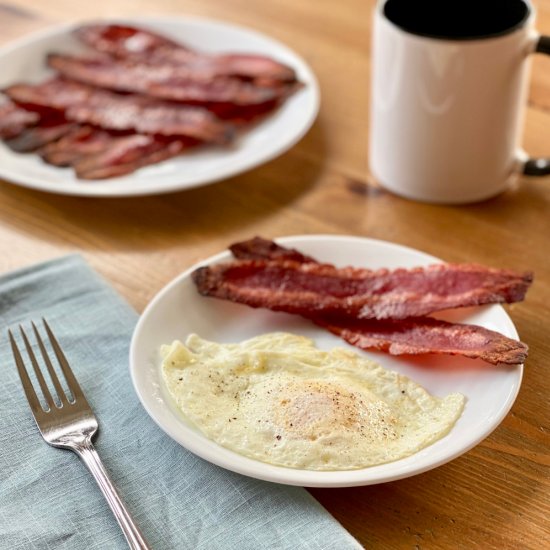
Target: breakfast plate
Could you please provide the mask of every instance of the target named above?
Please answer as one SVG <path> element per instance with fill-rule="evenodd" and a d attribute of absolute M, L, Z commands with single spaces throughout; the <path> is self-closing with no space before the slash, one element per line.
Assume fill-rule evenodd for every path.
<path fill-rule="evenodd" d="M 313 124 L 319 109 L 319 88 L 314 74 L 305 61 L 285 45 L 256 31 L 228 23 L 203 18 L 170 16 L 166 17 L 141 17 L 101 20 L 97 22 L 124 24 L 140 27 L 186 43 L 197 50 L 207 53 L 228 52 L 250 52 L 266 55 L 291 66 L 304 86 L 286 100 L 279 109 L 247 131 L 230 146 L 205 147 L 157 164 L 146 167 L 126 176 L 104 180 L 88 181 L 78 179 L 70 168 L 60 168 L 46 164 L 37 155 L 14 153 L 0 141 L 0 178 L 27 187 L 60 194 L 102 197 L 133 196 L 157 194 L 183 190 L 215 182 L 234 176 L 271 160 L 285 152 L 300 140 Z M 55 27 L 19 40 L 0 49 L 0 89 L 17 82 L 39 83 L 53 74 L 45 62 L 46 55 L 52 52 L 76 54 L 86 52 L 86 48 L 73 37 L 73 30 L 86 22 L 80 22 Z"/>
<path fill-rule="evenodd" d="M 144 311 L 134 331 L 130 353 L 130 370 L 135 389 L 143 405 L 155 422 L 170 436 L 193 453 L 219 466 L 251 477 L 285 484 L 315 487 L 341 487 L 366 485 L 392 481 L 421 473 L 442 465 L 466 452 L 487 437 L 500 423 L 513 405 L 521 384 L 523 366 L 492 366 L 479 361 L 441 355 L 397 357 L 382 353 L 363 352 L 297 316 L 256 309 L 199 295 L 191 278 L 191 272 L 199 266 L 231 260 L 232 255 L 227 251 L 214 256 L 187 270 L 162 289 Z M 341 346 L 371 358 L 387 369 L 399 372 L 421 385 L 438 398 L 457 391 L 467 397 L 463 413 L 449 433 L 441 439 L 411 456 L 389 463 L 349 471 L 311 471 L 281 467 L 253 460 L 222 447 L 204 436 L 184 419 L 170 399 L 162 381 L 160 347 L 177 339 L 184 341 L 189 333 L 195 333 L 206 339 L 222 343 L 239 342 L 266 333 L 277 331 L 291 332 L 313 339 L 317 346 L 326 350 Z M 384 241 L 355 237 L 318 235 L 289 237 L 277 239 L 280 244 L 287 245 L 315 258 L 342 267 L 348 265 L 369 268 L 413 267 L 442 261 L 420 251 Z M 494 305 L 443 312 L 438 317 L 451 321 L 477 324 L 512 338 L 519 337 L 512 322 L 501 306 Z"/>

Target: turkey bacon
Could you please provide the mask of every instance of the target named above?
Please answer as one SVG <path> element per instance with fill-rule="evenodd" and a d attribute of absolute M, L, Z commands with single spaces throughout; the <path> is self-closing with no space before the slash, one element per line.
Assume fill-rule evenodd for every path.
<path fill-rule="evenodd" d="M 458 355 L 473 359 L 479 359 L 492 364 L 522 364 L 527 357 L 528 349 L 526 344 L 480 326 L 475 325 L 452 323 L 429 317 L 422 317 L 399 320 L 348 320 L 324 318 L 319 316 L 310 318 L 316 324 L 361 349 L 387 352 L 393 355 L 439 354 Z"/>
<path fill-rule="evenodd" d="M 120 176 L 130 173 L 139 168 L 153 164 L 181 154 L 186 146 L 185 142 L 178 140 L 167 140 L 148 135 L 132 134 L 132 135 L 113 138 L 108 148 L 93 154 L 84 156 L 73 162 L 72 165 L 78 177 L 82 179 L 102 179 Z"/>
<path fill-rule="evenodd" d="M 179 49 L 185 50 L 184 46 L 165 37 L 144 29 L 124 25 L 108 24 L 92 24 L 78 27 L 74 33 L 80 41 L 99 52 L 120 58 L 135 57 L 148 57 L 164 49 L 168 50 Z"/>
<path fill-rule="evenodd" d="M 64 121 L 58 121 L 60 122 L 40 124 L 25 129 L 16 136 L 5 141 L 8 147 L 14 151 L 20 153 L 27 153 L 35 151 L 51 143 L 55 142 L 73 130 L 78 125 Z"/>
<path fill-rule="evenodd" d="M 185 140 L 138 134 L 118 135 L 88 126 L 80 126 L 59 140 L 42 148 L 39 152 L 45 161 L 56 166 L 73 166 L 78 176 L 83 179 L 102 179 L 127 174 L 141 167 L 155 163 L 180 154 L 186 149 L 196 144 L 191 140 Z"/>
<path fill-rule="evenodd" d="M 490 268 L 473 264 L 439 264 L 409 269 L 385 269 L 371 270 L 348 267 L 339 268 L 326 264 L 304 263 L 288 260 L 281 261 L 261 260 L 236 260 L 231 263 L 202 267 L 193 272 L 193 278 L 200 294 L 229 300 L 255 307 L 261 307 L 309 316 L 313 314 L 322 313 L 357 319 L 400 319 L 424 315 L 445 309 L 494 303 L 522 301 L 532 280 L 532 274 Z"/>
<path fill-rule="evenodd" d="M 84 43 L 97 51 L 120 58 L 145 60 L 152 64 L 158 63 L 169 64 L 180 67 L 184 66 L 195 71 L 200 71 L 207 78 L 222 76 L 237 76 L 248 79 L 259 79 L 263 82 L 294 82 L 296 78 L 295 71 L 290 67 L 267 56 L 246 53 L 214 54 L 199 53 L 184 45 L 161 36 L 151 31 L 122 25 L 105 25 L 97 24 L 84 26 L 76 30 L 76 36 Z"/>
<path fill-rule="evenodd" d="M 37 124 L 40 118 L 38 114 L 27 111 L 10 102 L 0 104 L 0 139 L 7 139 L 14 138 L 26 129 Z"/>
<path fill-rule="evenodd" d="M 416 317 L 398 320 L 344 319 L 320 315 L 307 317 L 319 326 L 342 338 L 352 345 L 364 350 L 382 351 L 395 355 L 438 354 L 457 355 L 474 359 L 479 359 L 492 364 L 519 364 L 524 362 L 528 353 L 528 346 L 523 343 L 477 325 L 452 323 L 429 317 Z M 317 262 L 314 258 L 304 255 L 297 250 L 279 245 L 273 241 L 259 237 L 236 243 L 229 247 L 234 256 L 239 259 L 294 260 L 300 262 Z"/>
<path fill-rule="evenodd" d="M 149 63 L 131 60 L 119 60 L 107 57 L 84 58 L 55 54 L 49 54 L 47 61 L 49 66 L 57 71 L 64 77 L 94 86 L 122 92 L 135 92 L 166 100 L 196 104 L 223 103 L 238 105 L 257 105 L 277 100 L 283 96 L 286 88 L 280 87 L 257 86 L 236 78 L 226 77 L 211 77 L 205 74 L 200 66 L 176 66 L 159 63 Z"/>
<path fill-rule="evenodd" d="M 77 126 L 76 128 L 56 141 L 46 145 L 39 150 L 41 157 L 48 163 L 57 166 L 70 166 L 79 159 L 85 156 L 95 154 L 105 150 L 110 147 L 115 138 L 108 132 L 88 126 Z"/>
<path fill-rule="evenodd" d="M 235 243 L 229 246 L 230 251 L 238 259 L 243 259 L 250 260 L 261 259 L 277 261 L 286 260 L 291 260 L 303 263 L 312 262 L 319 263 L 314 259 L 304 254 L 295 249 L 283 247 L 273 241 L 257 236 L 248 240 Z"/>
<path fill-rule="evenodd" d="M 232 138 L 234 131 L 231 125 L 218 119 L 206 109 L 184 105 L 179 105 L 131 94 L 123 95 L 99 89 L 76 82 L 55 78 L 37 85 L 17 84 L 9 87 L 4 91 L 13 101 L 27 109 L 39 112 L 57 111 L 63 113 L 67 120 L 96 126 L 113 131 L 133 131 L 144 134 L 154 134 L 170 136 L 188 136 L 205 142 L 226 143 Z"/>

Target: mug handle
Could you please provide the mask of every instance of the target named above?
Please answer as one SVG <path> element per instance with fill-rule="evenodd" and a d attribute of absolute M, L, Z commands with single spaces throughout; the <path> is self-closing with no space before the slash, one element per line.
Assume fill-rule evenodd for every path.
<path fill-rule="evenodd" d="M 550 174 L 550 158 L 531 158 L 526 161 L 523 166 L 523 174 L 530 176 L 542 176 Z M 541 53 L 550 55 L 550 36 L 545 36 L 543 35 L 539 37 L 534 50 L 534 53 Z"/>

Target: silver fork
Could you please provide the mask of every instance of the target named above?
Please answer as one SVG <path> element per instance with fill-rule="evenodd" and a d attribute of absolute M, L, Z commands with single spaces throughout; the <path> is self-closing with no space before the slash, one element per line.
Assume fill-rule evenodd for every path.
<path fill-rule="evenodd" d="M 30 343 L 22 327 L 20 329 L 24 343 L 47 407 L 43 408 L 31 381 L 12 331 L 8 330 L 12 350 L 22 384 L 33 415 L 39 430 L 46 442 L 55 447 L 71 450 L 77 454 L 89 469 L 99 486 L 118 522 L 131 549 L 148 550 L 149 546 L 128 512 L 107 473 L 92 443 L 92 438 L 98 429 L 98 422 L 79 385 L 60 346 L 46 321 L 42 319 L 45 329 L 72 397 L 68 398 L 61 385 L 40 335 L 34 323 L 32 323 L 34 334 L 57 396 L 58 402 L 52 397 Z"/>

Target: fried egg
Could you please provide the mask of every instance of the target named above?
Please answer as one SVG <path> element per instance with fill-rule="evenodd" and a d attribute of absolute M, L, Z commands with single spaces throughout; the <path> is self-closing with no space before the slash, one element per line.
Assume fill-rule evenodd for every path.
<path fill-rule="evenodd" d="M 287 333 L 269 333 L 237 344 L 219 344 L 205 340 L 194 334 L 189 336 L 185 344 L 178 341 L 162 347 L 162 374 L 167 390 L 186 419 L 206 436 L 224 447 L 251 458 L 275 465 L 308 470 L 352 470 L 394 461 L 411 455 L 438 440 L 450 431 L 463 410 L 465 398 L 456 392 L 440 399 L 431 395 L 422 387 L 403 375 L 387 370 L 363 356 L 342 348 L 325 351 L 318 349 L 310 339 Z"/>

